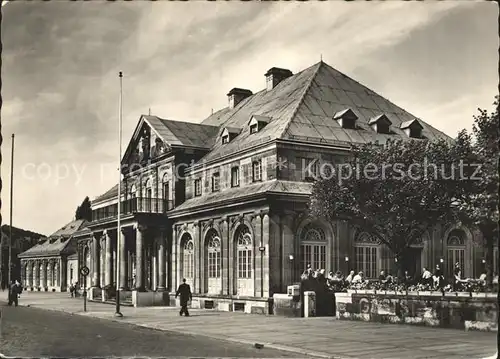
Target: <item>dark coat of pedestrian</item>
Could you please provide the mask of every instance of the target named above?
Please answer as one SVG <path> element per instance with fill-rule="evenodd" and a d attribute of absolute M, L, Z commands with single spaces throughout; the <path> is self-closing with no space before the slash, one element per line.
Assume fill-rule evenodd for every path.
<path fill-rule="evenodd" d="M 180 302 L 181 306 L 180 315 L 185 314 L 185 316 L 189 316 L 189 313 L 187 307 L 189 301 L 192 300 L 192 293 L 190 287 L 186 282 L 186 279 L 183 279 L 183 283 L 179 286 L 175 297 L 181 296 L 180 297 Z"/>
<path fill-rule="evenodd" d="M 9 288 L 8 299 L 8 305 L 10 306 L 14 303 L 17 308 L 18 305 L 18 301 L 20 293 L 21 295 L 22 289 L 20 285 L 20 284 L 13 280 Z"/>

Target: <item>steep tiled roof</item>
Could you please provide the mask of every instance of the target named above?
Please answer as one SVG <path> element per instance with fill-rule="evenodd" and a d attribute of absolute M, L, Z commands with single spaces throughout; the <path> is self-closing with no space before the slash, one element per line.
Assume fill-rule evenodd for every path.
<path fill-rule="evenodd" d="M 218 127 L 206 124 L 200 124 L 188 122 L 177 121 L 162 119 L 156 116 L 147 115 L 143 115 L 143 117 L 159 135 L 162 139 L 170 145 L 174 145 L 190 147 L 209 148 L 213 145 L 213 142 L 218 131 Z"/>
<path fill-rule="evenodd" d="M 253 196 L 266 193 L 273 194 L 287 194 L 310 195 L 312 190 L 312 184 L 310 183 L 275 180 L 269 181 L 252 184 L 247 186 L 232 188 L 219 192 L 212 193 L 203 196 L 191 198 L 170 212 L 170 216 L 175 216 L 176 212 L 181 212 L 187 209 L 218 204 L 230 200 L 234 200 L 243 199 L 249 196 Z"/>
<path fill-rule="evenodd" d="M 70 242 L 73 234 L 85 226 L 87 222 L 84 220 L 74 220 L 61 228 L 47 238 L 41 239 L 39 243 L 26 251 L 17 256 L 24 258 L 40 256 L 44 256 L 59 255 L 64 253 Z"/>
<path fill-rule="evenodd" d="M 376 93 L 323 62 L 321 62 L 288 78 L 280 83 L 271 91 L 263 90 L 243 100 L 232 110 L 227 108 L 217 112 L 205 119 L 202 124 L 244 128 L 242 132 L 229 143 L 224 145 L 218 140 L 210 152 L 201 161 L 208 161 L 256 144 L 278 138 L 337 144 L 361 143 L 376 142 L 385 143 L 387 139 L 396 136 L 404 139 L 408 138 L 400 128 L 401 123 L 414 120 L 415 116 L 402 109 Z M 333 119 L 334 114 L 350 109 L 358 116 L 357 129 L 344 129 Z M 392 134 L 377 133 L 368 124 L 370 119 L 384 113 L 392 123 Z M 270 117 L 271 121 L 259 132 L 251 135 L 246 126 L 253 114 Z M 445 134 L 422 121 L 418 121 L 424 126 L 422 134 L 428 139 L 449 138 Z"/>
<path fill-rule="evenodd" d="M 92 203 L 99 202 L 111 199 L 116 199 L 117 197 L 118 187 L 118 183 L 111 188 L 105 192 L 105 193 L 98 196 L 93 200 L 91 201 Z M 125 184 L 123 181 L 121 185 L 121 190 L 122 196 L 125 196 Z"/>

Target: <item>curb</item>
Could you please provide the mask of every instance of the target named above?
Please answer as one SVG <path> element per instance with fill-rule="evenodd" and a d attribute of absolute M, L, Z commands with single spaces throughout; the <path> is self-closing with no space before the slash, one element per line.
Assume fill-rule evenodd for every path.
<path fill-rule="evenodd" d="M 157 328 L 158 327 L 153 327 L 147 324 L 134 323 L 130 322 L 124 322 L 127 324 L 164 332 L 171 332 L 194 336 L 201 336 L 207 338 L 229 342 L 254 346 L 257 342 L 243 339 L 239 339 L 221 336 L 199 333 L 182 330 Z M 266 348 L 304 355 L 310 357 L 314 357 L 328 359 L 356 359 L 355 357 L 339 356 L 323 352 L 319 352 L 295 347 L 270 343 L 258 343 L 263 345 L 264 348 Z M 20 306 L 33 308 L 55 312 L 63 313 L 106 320 L 114 322 L 123 323 L 123 319 L 117 319 L 113 317 L 101 317 L 90 314 L 85 314 L 89 312 L 61 310 L 62 309 L 43 308 L 26 304 L 20 304 Z M 9 357 L 3 356 L 0 353 L 0 359 L 9 359 Z"/>

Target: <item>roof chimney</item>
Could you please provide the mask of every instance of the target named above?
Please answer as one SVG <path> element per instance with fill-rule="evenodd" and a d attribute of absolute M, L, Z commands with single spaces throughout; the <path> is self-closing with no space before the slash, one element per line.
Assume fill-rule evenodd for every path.
<path fill-rule="evenodd" d="M 238 105 L 241 101 L 248 97 L 253 95 L 252 91 L 246 89 L 236 88 L 232 88 L 227 95 L 228 97 L 229 104 L 229 108 L 232 109 Z"/>
<path fill-rule="evenodd" d="M 267 91 L 271 90 L 275 87 L 282 81 L 287 78 L 292 76 L 293 74 L 290 70 L 281 68 L 273 67 L 267 71 L 265 75 L 266 79 Z"/>

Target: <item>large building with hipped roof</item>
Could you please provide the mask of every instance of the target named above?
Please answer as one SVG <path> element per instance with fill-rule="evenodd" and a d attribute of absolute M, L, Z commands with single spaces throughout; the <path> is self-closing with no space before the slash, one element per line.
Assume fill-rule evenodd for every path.
<path fill-rule="evenodd" d="M 118 192 L 117 185 L 92 201 L 93 218 L 79 240 L 79 266 L 88 263 L 91 269 L 91 296 L 95 299 L 112 300 L 117 279 L 124 299 L 136 305 L 174 304 L 173 293 L 184 277 L 194 292 L 193 306 L 226 310 L 240 310 L 251 313 L 268 313 L 270 299 L 274 293 L 284 293 L 288 285 L 297 281 L 308 263 L 319 269 L 348 271 L 352 269 L 363 272 L 370 278 L 377 277 L 380 270 L 394 267 L 394 259 L 390 252 L 363 230 L 342 219 L 332 222 L 310 216 L 307 209 L 313 182 L 323 166 L 343 163 L 353 144 L 376 142 L 383 144 L 391 139 L 420 140 L 450 139 L 445 134 L 322 61 L 293 75 L 290 70 L 273 67 L 265 73 L 264 89 L 256 93 L 238 86 L 228 91 L 228 106 L 212 114 L 200 123 L 173 121 L 150 115 L 141 115 L 122 160 L 121 222 L 120 241 L 117 241 L 117 212 Z M 441 262 L 450 271 L 456 261 L 462 263 L 465 276 L 478 276 L 483 256 L 479 232 L 456 224 L 443 224 L 424 236 L 413 248 L 413 260 L 407 264 L 411 274 Z"/>
<path fill-rule="evenodd" d="M 40 238 L 37 244 L 17 256 L 21 262 L 21 283 L 26 290 L 35 291 L 49 291 L 54 292 L 67 291 L 70 285 L 78 280 L 77 264 L 71 262 L 68 258 L 77 253 L 77 234 L 86 227 L 87 222 L 82 219 L 77 220 L 73 220 L 62 227 L 49 236 Z"/>

